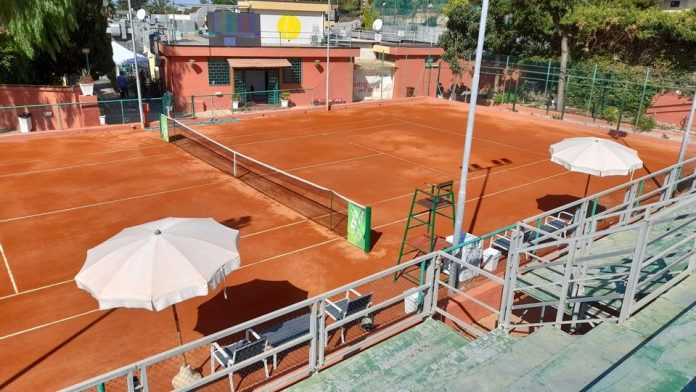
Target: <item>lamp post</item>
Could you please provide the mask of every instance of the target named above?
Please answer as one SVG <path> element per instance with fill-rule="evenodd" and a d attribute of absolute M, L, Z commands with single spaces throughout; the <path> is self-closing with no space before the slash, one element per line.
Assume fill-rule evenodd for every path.
<path fill-rule="evenodd" d="M 330 109 L 329 100 L 329 92 L 330 70 L 330 29 L 331 23 L 330 25 L 331 17 L 331 0 L 328 0 L 327 20 L 326 35 L 327 40 L 326 49 L 326 100 L 325 104 L 328 111 Z"/>
<path fill-rule="evenodd" d="M 138 100 L 138 106 L 140 122 L 141 128 L 144 129 L 144 117 L 142 105 L 142 100 L 140 80 L 139 75 L 137 54 L 136 41 L 136 30 L 133 18 L 131 4 L 131 0 L 128 0 L 128 11 L 129 19 L 131 23 L 132 35 L 132 41 L 133 55 L 136 84 L 136 88 Z M 145 15 L 145 10 L 140 9 L 137 14 L 140 20 L 144 19 Z"/>
<path fill-rule="evenodd" d="M 82 53 L 85 54 L 86 60 L 86 67 L 88 71 L 88 73 L 91 69 L 89 61 L 89 57 L 90 49 L 88 48 L 82 48 Z"/>
<path fill-rule="evenodd" d="M 456 215 L 453 239 L 455 245 L 460 242 L 462 224 L 463 224 L 468 172 L 473 132 L 480 77 L 480 71 L 487 19 L 489 0 L 483 0 L 481 6 L 481 13 L 474 72 L 472 83 L 467 124 L 460 183 L 457 201 Z M 455 286 L 457 281 L 458 273 L 458 267 L 457 263 L 451 263 L 449 279 L 450 285 Z"/>

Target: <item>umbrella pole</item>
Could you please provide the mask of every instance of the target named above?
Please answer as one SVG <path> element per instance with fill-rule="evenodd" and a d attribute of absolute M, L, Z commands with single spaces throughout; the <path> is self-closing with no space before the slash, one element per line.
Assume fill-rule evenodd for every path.
<path fill-rule="evenodd" d="M 178 341 L 180 346 L 183 346 L 183 342 L 182 338 L 178 316 L 176 309 L 176 305 L 174 304 L 173 303 L 172 308 L 173 314 L 177 332 Z M 182 352 L 182 356 L 184 360 L 184 364 L 188 366 L 186 358 L 185 353 Z"/>
<path fill-rule="evenodd" d="M 588 174 L 586 185 L 583 198 L 584 197 L 586 197 L 588 193 L 590 180 L 591 175 Z"/>

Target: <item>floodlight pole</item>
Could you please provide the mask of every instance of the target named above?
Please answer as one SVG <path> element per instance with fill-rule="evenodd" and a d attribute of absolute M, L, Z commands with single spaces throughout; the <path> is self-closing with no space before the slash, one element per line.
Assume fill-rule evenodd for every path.
<path fill-rule="evenodd" d="M 326 100 L 325 104 L 328 111 L 330 109 L 329 100 L 329 93 L 330 71 L 330 20 L 331 4 L 331 0 L 328 0 L 327 20 L 326 35 L 327 40 L 326 49 Z"/>
<path fill-rule="evenodd" d="M 132 12 L 131 4 L 131 0 L 128 0 L 128 11 L 129 19 L 131 23 L 132 35 L 132 43 L 134 58 L 133 56 L 136 84 L 136 88 L 138 100 L 138 106 L 141 129 L 144 129 L 144 117 L 142 105 L 142 101 L 141 88 L 139 74 L 137 57 L 136 40 L 136 30 Z"/>
<path fill-rule="evenodd" d="M 684 160 L 688 146 L 689 138 L 693 123 L 694 117 L 696 110 L 696 92 L 695 90 L 692 100 L 692 104 L 686 126 L 685 125 L 684 133 L 678 157 L 677 163 L 681 163 Z"/>
<path fill-rule="evenodd" d="M 474 124 L 477 101 L 480 76 L 480 71 L 487 19 L 489 0 L 482 0 L 481 13 L 474 71 L 472 82 L 466 133 L 462 164 L 461 169 L 461 176 L 457 202 L 456 216 L 453 239 L 454 244 L 458 244 L 460 240 L 464 215 L 467 181 L 472 139 L 474 128 Z M 449 279 L 450 285 L 456 285 L 458 274 L 458 265 L 455 263 L 450 263 L 450 274 Z"/>

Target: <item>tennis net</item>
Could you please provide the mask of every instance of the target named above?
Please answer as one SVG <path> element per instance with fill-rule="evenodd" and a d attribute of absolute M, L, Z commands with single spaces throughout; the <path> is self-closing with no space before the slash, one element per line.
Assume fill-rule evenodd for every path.
<path fill-rule="evenodd" d="M 293 210 L 342 236 L 367 251 L 369 249 L 370 209 L 330 189 L 291 174 L 238 152 L 193 129 L 189 126 L 179 121 L 163 115 L 161 119 L 160 129 L 163 139 L 175 145 L 191 155 L 236 178 Z M 368 233 L 357 233 L 358 236 L 367 236 L 367 244 L 357 244 L 351 240 L 352 231 L 364 231 Z"/>

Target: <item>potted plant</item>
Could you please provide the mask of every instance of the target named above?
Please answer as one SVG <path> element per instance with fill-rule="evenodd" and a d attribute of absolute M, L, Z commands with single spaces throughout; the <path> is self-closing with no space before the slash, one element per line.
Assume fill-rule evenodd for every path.
<path fill-rule="evenodd" d="M 82 94 L 86 96 L 92 96 L 94 88 L 94 80 L 91 75 L 87 69 L 82 69 L 78 82 L 79 83 Z"/>
<path fill-rule="evenodd" d="M 99 117 L 100 125 L 106 125 L 106 117 L 105 108 L 101 106 L 99 107 L 100 115 Z"/>
<path fill-rule="evenodd" d="M 233 110 L 235 110 L 239 109 L 239 103 L 241 99 L 241 95 L 237 93 L 234 93 L 232 99 L 232 106 Z"/>
<path fill-rule="evenodd" d="M 290 94 L 288 91 L 283 91 L 280 93 L 281 107 L 285 108 L 289 106 L 289 102 Z"/>

